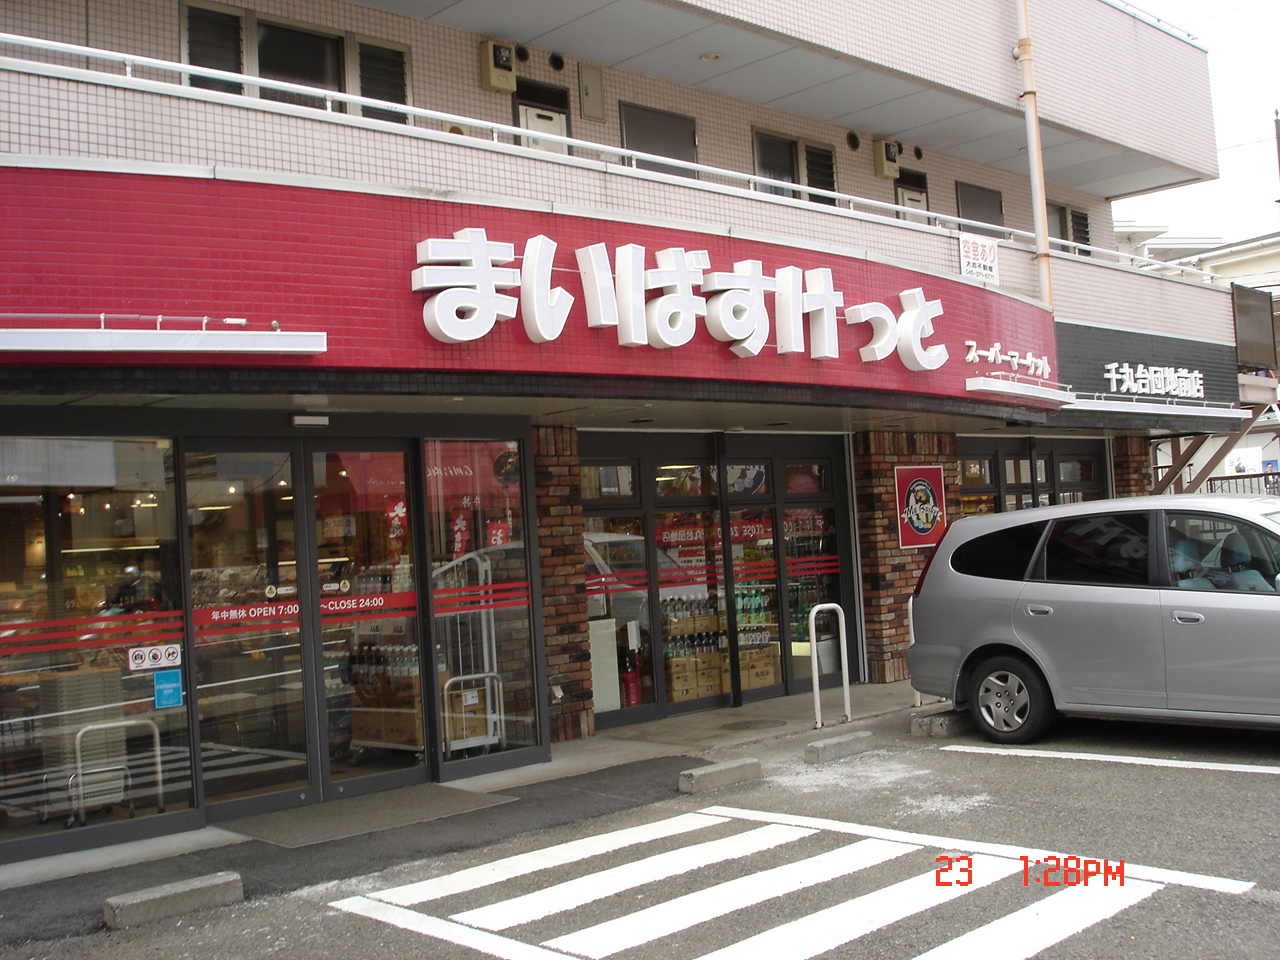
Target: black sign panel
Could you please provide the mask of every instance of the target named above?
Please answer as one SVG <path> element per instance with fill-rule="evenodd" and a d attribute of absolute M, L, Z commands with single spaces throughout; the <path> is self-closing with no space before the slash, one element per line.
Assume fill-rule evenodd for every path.
<path fill-rule="evenodd" d="M 1140 401 L 1184 401 L 1199 406 L 1207 402 L 1218 404 L 1236 404 L 1239 400 L 1236 353 L 1234 345 L 1206 343 L 1176 338 L 1057 322 L 1055 326 L 1059 369 L 1053 379 L 1070 386 L 1077 395 L 1087 396 L 1095 394 L 1121 396 Z"/>

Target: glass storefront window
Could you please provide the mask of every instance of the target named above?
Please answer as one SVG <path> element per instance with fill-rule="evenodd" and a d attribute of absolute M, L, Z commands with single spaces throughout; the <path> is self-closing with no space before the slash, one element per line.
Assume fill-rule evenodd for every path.
<path fill-rule="evenodd" d="M 644 534 L 643 518 L 636 516 L 588 517 L 585 522 L 586 585 L 594 703 L 597 713 L 650 703 L 655 701 L 653 678 L 653 639 L 649 611 L 649 543 Z M 657 552 L 660 569 L 670 570 L 676 564 L 664 551 Z"/>
<path fill-rule="evenodd" d="M 81 823 L 94 825 L 191 806 L 193 799 L 183 659 L 182 589 L 177 562 L 176 511 L 169 440 L 0 438 L 0 765 L 0 839 Z"/>
<path fill-rule="evenodd" d="M 991 513 L 996 511 L 996 499 L 994 495 L 968 495 L 961 497 L 961 510 L 962 516 Z"/>
<path fill-rule="evenodd" d="M 534 685 L 530 568 L 527 556 L 518 442 L 512 441 L 450 441 L 426 442 L 427 499 L 430 516 L 435 669 L 441 704 L 440 727 L 444 755 L 450 759 L 538 744 L 537 705 L 540 693 Z"/>
<path fill-rule="evenodd" d="M 715 466 L 708 464 L 677 463 L 658 466 L 656 478 L 656 490 L 659 498 L 680 497 L 712 497 L 717 495 L 717 479 Z"/>
<path fill-rule="evenodd" d="M 343 451 L 313 454 L 314 518 L 316 532 L 324 694 L 324 726 L 332 781 L 424 763 L 424 723 L 410 503 L 406 480 L 406 458 L 403 452 Z"/>
<path fill-rule="evenodd" d="M 1095 482 L 1095 465 L 1096 461 L 1092 458 L 1058 458 L 1058 478 L 1060 482 L 1091 483 Z"/>
<path fill-rule="evenodd" d="M 190 452 L 186 458 L 186 478 L 201 758 L 206 799 L 217 801 L 291 788 L 306 789 L 310 780 L 304 700 L 294 498 L 293 458 L 285 452 L 233 452 L 217 453 Z"/>
<path fill-rule="evenodd" d="M 820 674 L 826 674 L 840 671 L 838 619 L 833 612 L 820 612 L 815 619 L 815 636 L 811 640 L 809 632 L 810 609 L 819 604 L 839 602 L 839 561 L 834 508 L 790 509 L 784 512 L 784 549 L 787 560 L 788 608 L 790 612 L 792 666 L 797 678 L 812 677 L 812 642 L 816 641 Z"/>
<path fill-rule="evenodd" d="M 790 463 L 786 464 L 787 480 L 786 492 L 793 495 L 820 494 L 830 493 L 831 478 L 829 465 L 821 462 L 814 463 Z"/>
<path fill-rule="evenodd" d="M 1031 508 L 1037 506 L 1049 506 L 1049 496 L 1046 492 L 1035 496 L 1028 492 L 1006 494 L 1004 498 L 1004 511 L 1011 511 Z"/>
<path fill-rule="evenodd" d="M 780 610 L 778 591 L 778 570 L 772 509 L 734 511 L 731 515 L 732 553 L 741 687 L 745 690 L 782 684 Z"/>
<path fill-rule="evenodd" d="M 656 515 L 656 546 L 667 559 L 659 563 L 658 574 L 663 637 L 664 694 L 669 704 L 719 695 L 730 689 L 727 674 L 728 629 L 721 571 L 720 518 L 719 511 L 684 511 Z"/>
<path fill-rule="evenodd" d="M 960 477 L 962 485 L 971 486 L 990 486 L 992 482 L 990 461 L 986 459 L 961 459 Z"/>
<path fill-rule="evenodd" d="M 731 495 L 766 495 L 770 493 L 768 464 L 764 463 L 732 463 L 727 465 L 728 490 Z"/>
<path fill-rule="evenodd" d="M 632 464 L 597 465 L 585 464 L 581 468 L 581 491 L 584 500 L 609 499 L 633 499 L 636 495 L 634 480 L 635 470 Z"/>

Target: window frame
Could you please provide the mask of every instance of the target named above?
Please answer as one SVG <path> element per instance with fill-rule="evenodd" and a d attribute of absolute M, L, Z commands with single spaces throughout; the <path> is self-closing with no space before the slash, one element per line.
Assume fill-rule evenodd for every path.
<path fill-rule="evenodd" d="M 322 27 L 315 24 L 286 17 L 261 16 L 252 8 L 221 3 L 214 0 L 195 0 L 181 4 L 181 62 L 191 65 L 189 10 L 198 9 L 237 17 L 241 23 L 240 50 L 243 76 L 261 78 L 257 39 L 259 23 L 298 31 L 338 40 L 341 46 L 339 59 L 342 69 L 341 88 L 337 92 L 353 96 L 363 96 L 360 66 L 360 45 L 400 52 L 404 59 L 405 106 L 413 106 L 413 72 L 411 47 L 405 44 L 356 32 Z M 262 99 L 259 85 L 246 82 L 238 95 Z M 189 74 L 183 78 L 184 85 L 191 86 L 191 78 Z M 365 117 L 365 107 L 360 107 L 358 116 Z M 412 123 L 407 114 L 404 122 Z"/>
<path fill-rule="evenodd" d="M 621 144 L 624 149 L 633 150 L 655 156 L 665 156 L 670 159 L 686 163 L 698 163 L 699 149 L 697 118 L 691 115 L 676 112 L 632 101 L 618 100 L 617 104 Z M 692 140 L 692 159 L 672 154 L 661 154 L 629 142 L 630 136 L 628 132 L 627 115 L 629 111 L 639 111 L 653 115 L 662 115 L 678 121 L 688 121 Z M 696 180 L 700 178 L 700 172 L 680 166 L 664 164 L 654 161 L 637 159 L 633 165 L 637 169 Z M 641 116 L 637 112 L 636 119 Z"/>
<path fill-rule="evenodd" d="M 769 194 L 831 205 L 837 204 L 835 198 L 810 196 L 806 190 L 798 188 L 807 187 L 837 192 L 839 182 L 836 159 L 836 151 L 832 145 L 791 134 L 781 133 L 773 129 L 753 126 L 751 130 L 752 161 L 755 175 L 766 176 L 761 167 L 760 137 L 791 144 L 797 190 L 755 184 L 755 190 Z M 817 186 L 810 181 L 808 154 L 810 149 L 823 151 L 831 156 L 832 183 L 830 187 Z"/>
<path fill-rule="evenodd" d="M 1091 218 L 1089 211 L 1078 206 L 1054 201 L 1046 201 L 1046 216 L 1051 250 L 1085 256 L 1090 256 L 1089 250 L 1079 250 L 1066 244 L 1082 244 L 1087 245 L 1091 242 L 1091 230 L 1089 225 Z M 1084 229 L 1089 236 L 1082 240 L 1077 237 L 1077 217 L 1082 217 L 1085 222 Z M 1066 243 L 1054 243 L 1055 239 Z"/>
<path fill-rule="evenodd" d="M 1007 238 L 1008 230 L 1005 224 L 1005 213 L 1003 199 L 1003 191 L 973 183 L 957 180 L 955 183 L 957 215 L 964 220 L 972 221 L 974 225 L 967 223 L 958 225 L 958 229 L 963 232 L 1001 239 Z M 984 220 L 972 215 L 975 211 L 971 209 L 966 211 L 966 193 L 970 205 L 983 200 L 987 201 L 998 200 L 999 208 L 999 220 Z M 975 224 L 989 223 L 990 227 L 982 227 Z"/>

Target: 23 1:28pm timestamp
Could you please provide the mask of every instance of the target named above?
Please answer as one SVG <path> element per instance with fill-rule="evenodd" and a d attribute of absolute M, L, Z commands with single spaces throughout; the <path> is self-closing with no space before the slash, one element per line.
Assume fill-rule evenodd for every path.
<path fill-rule="evenodd" d="M 1049 856 L 1035 859 L 1022 855 L 1022 878 L 1024 886 L 1064 887 L 1085 885 L 1098 880 L 1105 886 L 1114 881 L 1124 886 L 1124 861 L 1084 859 L 1072 856 L 1065 857 Z M 944 854 L 936 858 L 935 886 L 968 886 L 974 882 L 972 858 L 967 856 L 954 857 Z"/>

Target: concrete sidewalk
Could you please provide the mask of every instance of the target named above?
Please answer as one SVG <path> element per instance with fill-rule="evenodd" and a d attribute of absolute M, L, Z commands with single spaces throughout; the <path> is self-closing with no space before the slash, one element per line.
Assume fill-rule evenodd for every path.
<path fill-rule="evenodd" d="M 504 837 L 668 798 L 676 794 L 683 769 L 749 755 L 753 744 L 795 738 L 797 748 L 841 734 L 845 692 L 836 689 L 821 691 L 822 730 L 816 729 L 813 694 L 765 700 L 734 709 L 718 709 L 604 731 L 592 738 L 553 745 L 551 762 L 449 782 L 449 788 L 483 794 L 503 794 L 504 804 L 441 819 L 287 849 L 218 827 L 0 867 L 0 886 L 7 906 L 0 917 L 0 944 L 89 933 L 101 928 L 104 900 L 161 885 L 172 886 L 229 871 L 242 875 L 245 897 L 266 896 L 483 843 Z M 859 684 L 849 688 L 851 722 L 901 712 L 906 730 L 916 693 L 904 682 L 884 685 Z"/>

